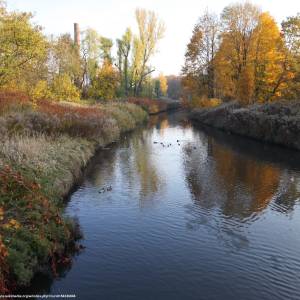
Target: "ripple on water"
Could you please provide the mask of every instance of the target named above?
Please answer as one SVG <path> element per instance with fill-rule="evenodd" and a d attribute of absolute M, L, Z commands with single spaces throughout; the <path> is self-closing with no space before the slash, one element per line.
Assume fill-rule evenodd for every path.
<path fill-rule="evenodd" d="M 85 181 L 71 197 L 66 213 L 77 217 L 85 237 L 82 243 L 87 247 L 75 260 L 72 268 L 64 277 L 51 283 L 51 293 L 72 291 L 81 299 L 162 299 L 233 300 L 238 299 L 249 300 L 300 299 L 300 245 L 299 170 L 286 159 L 291 155 L 281 149 L 217 132 L 194 128 L 187 122 L 181 122 L 184 114 L 175 114 L 167 116 L 160 115 L 150 127 L 142 128 L 130 134 L 127 139 L 103 155 L 99 153 L 86 172 Z M 112 185 L 112 191 L 100 194 L 98 189 Z M 160 142 L 175 145 L 167 148 L 161 147 Z"/>

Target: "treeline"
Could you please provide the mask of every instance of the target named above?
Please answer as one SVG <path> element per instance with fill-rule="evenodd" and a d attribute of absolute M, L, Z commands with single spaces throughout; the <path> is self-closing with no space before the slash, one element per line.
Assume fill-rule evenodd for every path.
<path fill-rule="evenodd" d="M 17 91 L 28 94 L 33 100 L 40 99 L 47 99 L 77 101 L 82 97 L 100 99 L 113 99 L 117 97 L 132 96 L 146 96 L 165 95 L 167 87 L 162 75 L 160 79 L 152 79 L 151 75 L 154 71 L 150 62 L 157 49 L 158 42 L 162 39 L 165 29 L 164 24 L 154 12 L 138 8 L 135 13 L 138 31 L 135 35 L 129 27 L 125 32 L 123 36 L 115 42 L 117 53 L 114 57 L 112 51 L 114 44 L 113 40 L 102 36 L 93 29 L 88 29 L 80 33 L 80 44 L 73 40 L 72 36 L 66 33 L 56 37 L 47 37 L 42 33 L 42 28 L 32 22 L 33 15 L 29 13 L 7 11 L 5 3 L 0 0 L 0 91 Z"/>
<path fill-rule="evenodd" d="M 237 100 L 244 104 L 271 102 L 280 99 L 300 99 L 300 14 L 293 17 L 289 17 L 281 23 L 281 29 L 273 18 L 268 12 L 263 12 L 256 6 L 248 2 L 242 4 L 233 4 L 224 8 L 220 16 L 213 13 L 205 12 L 194 27 L 192 37 L 187 47 L 184 66 L 182 70 L 183 76 L 183 84 L 185 99 L 196 103 L 201 99 L 211 99 L 218 98 L 224 100 Z"/>

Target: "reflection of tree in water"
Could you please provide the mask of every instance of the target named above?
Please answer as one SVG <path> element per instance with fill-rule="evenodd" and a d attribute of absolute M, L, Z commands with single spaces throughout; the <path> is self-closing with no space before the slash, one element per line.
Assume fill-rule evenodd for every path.
<path fill-rule="evenodd" d="M 280 173 L 278 169 L 269 164 L 254 160 L 250 158 L 239 155 L 213 141 L 212 142 L 212 155 L 215 162 L 216 172 L 223 184 L 224 196 L 224 201 L 222 209 L 224 215 L 229 216 L 234 216 L 242 219 L 258 213 L 264 210 L 272 199 L 277 190 L 279 183 L 279 179 Z"/>
<path fill-rule="evenodd" d="M 220 240 L 232 247 L 237 248 L 246 246 L 248 243 L 245 231 L 248 225 L 257 219 L 268 206 L 271 201 L 271 208 L 279 211 L 286 212 L 292 209 L 299 194 L 299 187 L 297 190 L 297 180 L 291 180 L 291 174 L 286 174 L 272 163 L 264 161 L 229 148 L 222 143 L 218 143 L 214 138 L 201 136 L 197 141 L 197 150 L 193 150 L 189 145 L 184 149 L 184 164 L 186 176 L 186 180 L 194 200 L 192 204 L 186 207 L 188 215 L 188 228 L 192 229 L 196 229 L 200 226 L 204 226 L 209 230 L 213 230 Z"/>
<path fill-rule="evenodd" d="M 113 179 L 115 169 L 115 165 L 117 145 L 111 145 L 105 150 L 100 151 L 99 153 L 95 155 L 89 163 L 87 168 L 85 172 L 86 183 L 98 187 L 102 187 L 110 184 L 112 177 Z"/>
<path fill-rule="evenodd" d="M 151 156 L 152 148 L 151 132 L 148 131 L 150 130 L 140 129 L 134 132 L 130 137 L 127 151 L 119 156 L 120 161 L 120 165 L 119 169 L 123 176 L 123 180 L 127 182 L 131 189 L 135 189 L 139 188 L 139 197 L 141 202 L 141 206 L 148 205 L 152 199 L 153 200 L 155 194 L 161 189 L 163 184 L 161 176 L 159 176 L 156 166 Z"/>

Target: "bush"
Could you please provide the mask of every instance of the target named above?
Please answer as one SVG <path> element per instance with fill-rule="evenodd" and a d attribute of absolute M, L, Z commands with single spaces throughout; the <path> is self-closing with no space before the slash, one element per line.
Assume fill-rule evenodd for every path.
<path fill-rule="evenodd" d="M 7 257 L 6 261 L 11 275 L 17 283 L 23 285 L 29 283 L 38 264 L 45 263 L 50 255 L 51 258 L 58 252 L 62 251 L 65 243 L 70 236 L 70 232 L 57 207 L 43 195 L 40 185 L 35 182 L 26 180 L 20 173 L 13 170 L 9 165 L 0 167 L 0 206 L 2 213 L 0 231 L 0 238 L 4 237 L 3 243 L 7 252 Z"/>
<path fill-rule="evenodd" d="M 207 108 L 216 107 L 222 104 L 223 103 L 221 99 L 215 98 L 208 98 L 204 96 L 200 97 L 193 96 L 195 97 L 192 97 L 191 101 L 187 101 L 186 103 L 188 107 L 193 108 Z"/>
<path fill-rule="evenodd" d="M 54 79 L 51 88 L 52 99 L 60 101 L 80 102 L 80 92 L 72 82 L 70 77 L 66 74 L 61 74 L 63 75 L 57 75 Z"/>
<path fill-rule="evenodd" d="M 46 80 L 40 80 L 32 90 L 30 93 L 30 97 L 34 102 L 38 100 L 52 99 L 53 97 L 53 96 Z"/>

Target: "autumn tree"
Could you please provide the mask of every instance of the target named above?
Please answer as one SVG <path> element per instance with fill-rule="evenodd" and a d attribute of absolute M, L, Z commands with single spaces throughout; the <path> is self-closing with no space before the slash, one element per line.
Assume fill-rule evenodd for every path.
<path fill-rule="evenodd" d="M 136 9 L 136 19 L 138 26 L 139 34 L 134 38 L 133 51 L 133 61 L 131 73 L 132 73 L 132 80 L 133 92 L 135 96 L 141 94 L 142 86 L 147 76 L 155 70 L 149 66 L 150 59 L 155 53 L 157 46 L 158 42 L 162 39 L 165 29 L 164 24 L 159 19 L 157 15 L 153 11 L 149 11 L 144 9 Z"/>
<path fill-rule="evenodd" d="M 281 97 L 282 93 L 287 87 L 287 83 L 290 78 L 291 74 L 289 70 L 287 52 L 279 29 L 274 19 L 270 15 L 269 13 L 262 13 L 259 17 L 258 24 L 254 32 L 255 38 L 253 42 L 254 54 L 253 52 L 254 78 L 254 90 L 253 99 L 260 102 L 266 102 L 275 100 Z"/>
<path fill-rule="evenodd" d="M 182 69 L 182 73 L 183 77 L 182 82 L 185 94 L 189 96 L 190 98 L 194 95 L 202 94 L 205 93 L 204 86 L 204 80 L 203 75 L 199 67 L 200 57 L 200 49 L 202 48 L 203 34 L 198 24 L 197 23 L 194 27 L 191 39 L 187 46 L 187 49 L 185 55 L 185 61 L 184 65 Z"/>
<path fill-rule="evenodd" d="M 95 76 L 92 81 L 88 91 L 88 96 L 97 99 L 110 100 L 116 98 L 117 94 L 116 95 L 119 85 L 119 74 L 115 67 L 111 64 L 109 60 L 105 60 L 101 67 L 97 69 Z"/>
<path fill-rule="evenodd" d="M 159 76 L 160 92 L 162 97 L 163 96 L 167 96 L 168 86 L 167 79 L 163 74 L 162 72 Z"/>
<path fill-rule="evenodd" d="M 99 89 L 99 75 L 103 80 L 105 79 L 110 80 L 110 76 L 106 75 L 114 68 L 112 67 L 113 61 L 112 55 L 111 53 L 113 44 L 112 40 L 99 35 L 98 32 L 92 29 L 87 29 L 83 34 L 83 39 L 81 48 L 81 52 L 83 64 L 83 75 L 82 79 L 83 83 L 83 93 L 86 97 L 87 93 L 91 94 L 91 89 L 94 90 L 97 86 Z M 110 85 L 110 83 L 102 82 L 103 86 Z M 103 89 L 97 93 L 103 95 Z M 98 92 L 93 91 L 94 94 Z M 101 76 L 98 74 L 104 74 Z"/>
<path fill-rule="evenodd" d="M 287 50 L 287 58 L 289 62 L 290 71 L 293 73 L 293 77 L 289 82 L 288 87 L 284 95 L 288 98 L 298 98 L 299 100 L 300 94 L 300 36 L 300 15 L 299 13 L 295 16 L 289 17 L 284 21 L 282 23 L 282 30 L 284 37 L 285 43 Z"/>
<path fill-rule="evenodd" d="M 12 13 L 7 12 L 2 5 L 0 16 L 0 87 L 9 86 L 15 83 L 14 89 L 22 86 L 26 89 L 35 84 L 38 80 L 37 75 L 43 76 L 42 72 L 45 72 L 45 65 L 47 57 L 47 50 L 48 44 L 41 30 L 41 27 L 31 23 L 32 15 L 28 13 L 10 12 Z"/>
<path fill-rule="evenodd" d="M 122 38 L 117 40 L 118 50 L 118 61 L 117 65 L 120 73 L 121 79 L 121 83 L 122 93 L 124 93 L 128 97 L 130 89 L 129 84 L 129 70 L 130 64 L 129 59 L 130 51 L 132 46 L 132 42 L 133 36 L 130 28 L 127 28 L 126 32 L 125 33 L 122 37 Z"/>
<path fill-rule="evenodd" d="M 218 79 L 220 83 L 220 89 L 224 89 L 228 94 L 225 96 L 233 97 L 239 99 L 244 103 L 248 103 L 252 102 L 254 84 L 252 60 L 251 54 L 254 42 L 254 32 L 258 25 L 260 13 L 260 11 L 258 7 L 248 2 L 241 4 L 235 4 L 225 7 L 221 16 L 222 26 L 223 24 L 222 41 L 218 54 L 217 61 L 220 73 Z"/>
<path fill-rule="evenodd" d="M 56 74 L 67 74 L 71 79 L 74 84 L 77 80 L 81 79 L 82 73 L 82 68 L 80 56 L 78 54 L 78 50 L 73 40 L 69 34 L 62 34 L 56 39 L 52 40 L 50 49 L 50 53 L 51 57 L 49 65 L 50 66 L 49 70 L 52 74 L 53 77 Z M 80 83 L 78 87 L 81 87 Z"/>
<path fill-rule="evenodd" d="M 183 68 L 184 79 L 182 84 L 189 89 L 189 86 L 198 90 L 197 94 L 200 95 L 204 94 L 211 98 L 215 97 L 215 63 L 214 61 L 216 53 L 218 49 L 218 40 L 220 28 L 220 24 L 217 16 L 206 11 L 199 19 L 193 30 L 193 34 L 185 55 L 185 64 Z"/>

